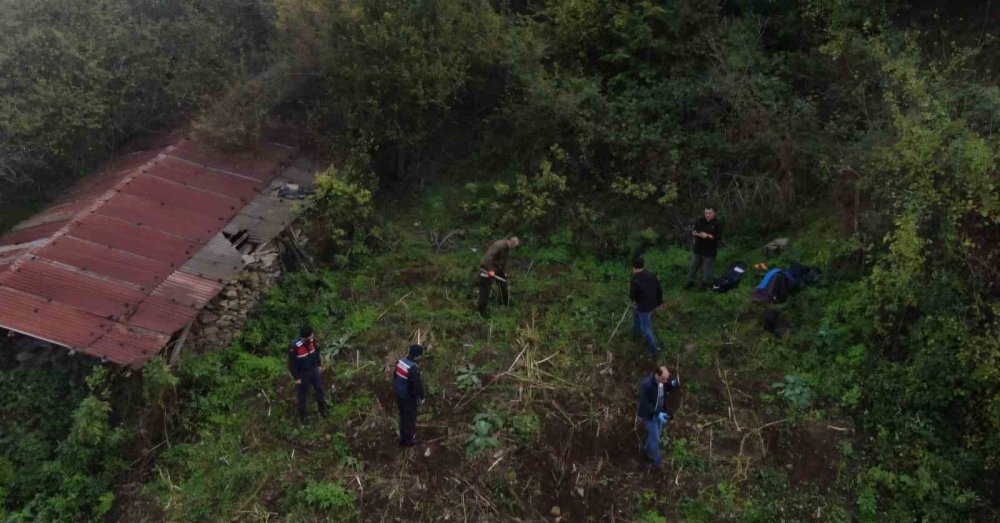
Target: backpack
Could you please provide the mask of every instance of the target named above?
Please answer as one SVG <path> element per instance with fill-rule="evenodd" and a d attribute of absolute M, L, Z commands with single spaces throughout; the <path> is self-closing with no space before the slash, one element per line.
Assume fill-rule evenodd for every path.
<path fill-rule="evenodd" d="M 790 267 L 785 271 L 787 276 L 791 277 L 791 288 L 796 289 L 801 286 L 808 285 L 813 285 L 819 283 L 821 276 L 821 271 L 817 268 L 808 266 L 797 262 L 792 262 Z"/>
<path fill-rule="evenodd" d="M 743 262 L 737 262 L 722 276 L 715 279 L 712 288 L 716 293 L 724 293 L 737 287 L 745 274 L 747 267 Z"/>
<path fill-rule="evenodd" d="M 755 289 L 752 295 L 754 300 L 764 303 L 784 303 L 787 299 L 790 289 L 790 279 L 783 269 L 770 269 L 759 284 Z"/>

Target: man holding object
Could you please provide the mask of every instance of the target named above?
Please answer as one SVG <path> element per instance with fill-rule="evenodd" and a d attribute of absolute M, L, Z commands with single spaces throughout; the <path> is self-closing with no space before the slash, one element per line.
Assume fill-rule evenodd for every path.
<path fill-rule="evenodd" d="M 688 289 L 694 286 L 697 273 L 700 267 L 702 271 L 702 282 L 699 289 L 710 288 L 712 282 L 715 260 L 719 243 L 721 239 L 723 231 L 722 223 L 716 217 L 714 206 L 709 205 L 704 208 L 704 215 L 694 225 L 692 233 L 693 241 L 693 255 L 690 267 L 688 281 L 684 288 Z"/>
<path fill-rule="evenodd" d="M 479 283 L 479 293 L 478 310 L 483 317 L 487 317 L 491 289 L 495 281 L 499 290 L 500 303 L 506 306 L 509 302 L 509 298 L 506 269 L 510 251 L 520 245 L 519 238 L 515 236 L 508 239 L 502 239 L 493 243 L 486 252 L 480 264 Z"/>
<path fill-rule="evenodd" d="M 666 411 L 667 397 L 669 393 L 679 388 L 679 378 L 672 378 L 668 369 L 664 366 L 660 366 L 649 376 L 642 381 L 640 386 L 638 416 L 644 422 L 647 432 L 647 437 L 642 448 L 644 456 L 653 461 L 656 467 L 662 467 L 662 459 L 659 453 L 659 442 L 664 425 L 672 416 Z"/>

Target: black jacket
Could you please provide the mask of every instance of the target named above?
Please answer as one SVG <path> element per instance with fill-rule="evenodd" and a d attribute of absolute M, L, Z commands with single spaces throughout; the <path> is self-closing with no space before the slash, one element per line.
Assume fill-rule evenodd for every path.
<path fill-rule="evenodd" d="M 664 399 L 660 409 L 656 409 L 656 403 L 658 391 L 658 385 L 653 374 L 651 374 L 642 381 L 640 386 L 638 415 L 641 419 L 649 421 L 661 412 L 666 412 L 667 398 L 670 392 L 676 390 L 679 386 L 679 378 L 674 377 L 664 384 Z"/>
<path fill-rule="evenodd" d="M 694 231 L 702 232 L 711 234 L 713 239 L 694 237 L 694 253 L 702 256 L 715 257 L 717 253 L 718 246 L 723 234 L 723 225 L 717 217 L 710 222 L 703 217 L 695 221 Z"/>
<path fill-rule="evenodd" d="M 652 311 L 663 303 L 662 293 L 662 289 L 659 281 L 655 275 L 647 270 L 642 270 L 641 272 L 634 274 L 631 281 L 629 297 L 636 305 L 639 312 L 646 313 Z"/>

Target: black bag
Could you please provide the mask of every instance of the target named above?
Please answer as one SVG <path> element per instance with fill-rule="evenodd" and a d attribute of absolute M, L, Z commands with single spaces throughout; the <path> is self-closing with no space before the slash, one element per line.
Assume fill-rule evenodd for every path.
<path fill-rule="evenodd" d="M 737 287 L 746 273 L 747 265 L 741 262 L 737 262 L 722 276 L 715 279 L 712 288 L 716 293 L 724 293 Z"/>
<path fill-rule="evenodd" d="M 790 288 L 794 290 L 802 286 L 809 285 L 813 285 L 819 283 L 821 276 L 821 272 L 818 268 L 807 266 L 796 261 L 792 263 L 790 267 L 785 272 L 790 279 Z"/>

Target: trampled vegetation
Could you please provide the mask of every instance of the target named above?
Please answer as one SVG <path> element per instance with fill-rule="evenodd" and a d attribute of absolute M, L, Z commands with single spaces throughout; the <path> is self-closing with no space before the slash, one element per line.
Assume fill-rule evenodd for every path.
<path fill-rule="evenodd" d="M 997 169 L 996 17 L 988 4 L 919 8 L 907 2 L 751 2 L 566 0 L 493 4 L 474 0 L 319 2 L 296 0 L 156 3 L 0 1 L 0 185 L 5 226 L 132 138 L 154 135 L 190 119 L 191 131 L 231 147 L 259 138 L 277 124 L 303 129 L 312 151 L 331 162 L 303 218 L 318 268 L 289 276 L 269 293 L 234 346 L 186 359 L 178 370 L 158 360 L 137 377 L 99 364 L 74 376 L 9 368 L 0 372 L 0 515 L 12 521 L 149 520 L 382 521 L 413 514 L 417 520 L 708 521 L 959 521 L 996 519 L 1000 498 L 1000 359 L 1000 176 Z M 714 202 L 729 231 L 716 268 L 765 260 L 761 245 L 779 235 L 791 238 L 791 250 L 766 261 L 779 267 L 796 259 L 824 269 L 824 282 L 794 295 L 783 308 L 790 334 L 778 339 L 760 329 L 760 310 L 748 303 L 753 276 L 735 291 L 719 295 L 681 291 L 687 265 L 686 226 L 706 202 Z M 667 465 L 657 472 L 638 460 L 643 427 L 635 424 L 636 386 L 654 362 L 619 321 L 626 307 L 629 259 L 641 251 L 665 285 L 667 306 L 655 318 L 667 365 L 684 379 L 663 444 Z M 316 327 L 326 354 L 332 418 L 299 426 L 283 351 L 305 320 Z M 418 332 L 431 348 L 422 366 L 431 392 L 417 426 L 426 445 L 400 452 L 388 369 Z M 474 311 L 473 270 L 488 241 L 510 233 L 527 240 L 515 254 L 512 306 L 483 321 Z"/>

